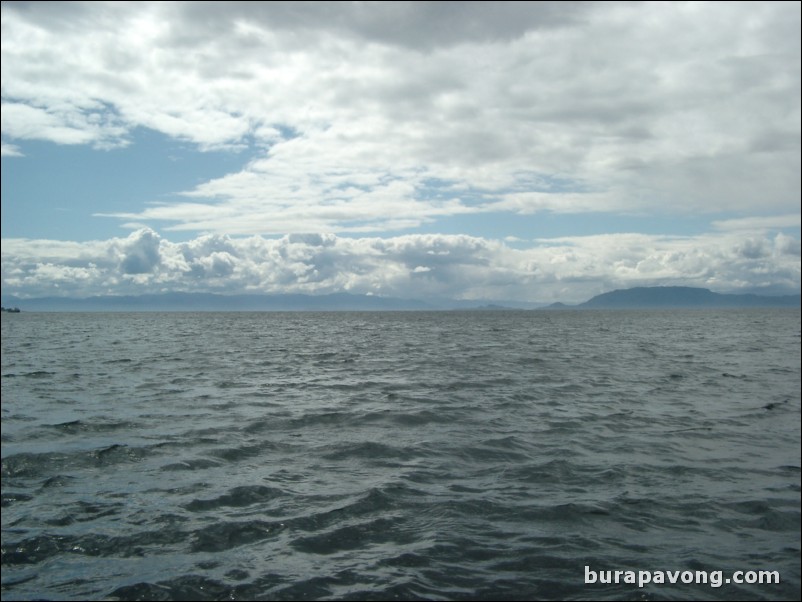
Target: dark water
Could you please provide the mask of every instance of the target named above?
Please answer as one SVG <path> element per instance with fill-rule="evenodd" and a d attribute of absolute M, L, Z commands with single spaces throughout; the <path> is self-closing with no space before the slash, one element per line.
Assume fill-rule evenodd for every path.
<path fill-rule="evenodd" d="M 2 316 L 2 600 L 53 599 L 798 599 L 800 591 L 800 311 L 732 311 L 157 314 L 18 314 Z M 779 571 L 780 585 L 584 584 L 585 565 L 592 570 L 703 571 Z"/>

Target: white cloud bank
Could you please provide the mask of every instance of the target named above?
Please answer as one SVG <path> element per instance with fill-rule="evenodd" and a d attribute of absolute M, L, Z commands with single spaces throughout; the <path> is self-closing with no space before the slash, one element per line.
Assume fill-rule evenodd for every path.
<path fill-rule="evenodd" d="M 195 144 L 200 149 L 249 147 L 256 155 L 242 170 L 183 191 L 185 202 L 135 207 L 114 217 L 169 230 L 238 235 L 277 235 L 314 230 L 353 233 L 396 231 L 470 212 L 623 212 L 643 215 L 733 213 L 735 217 L 798 212 L 800 185 L 800 12 L 797 2 L 642 3 L 522 2 L 245 2 L 3 3 L 2 41 L 3 153 L 14 155 L 14 141 L 33 139 L 106 148 L 128 144 L 131 129 L 143 126 Z"/>
<path fill-rule="evenodd" d="M 388 238 L 343 238 L 330 234 L 288 235 L 276 240 L 257 236 L 238 239 L 217 235 L 204 235 L 187 242 L 173 243 L 149 229 L 140 229 L 123 238 L 82 243 L 14 239 L 3 241 L 2 284 L 4 294 L 31 297 L 153 293 L 175 291 L 233 293 L 315 293 L 346 292 L 412 298 L 498 299 L 545 302 L 580 302 L 606 290 L 644 285 L 681 285 L 706 287 L 718 292 L 743 292 L 766 288 L 775 291 L 798 292 L 800 285 L 800 239 L 778 233 L 754 231 L 748 236 L 726 232 L 690 238 L 626 234 L 537 240 L 528 249 L 513 248 L 501 242 L 462 235 L 411 235 Z"/>

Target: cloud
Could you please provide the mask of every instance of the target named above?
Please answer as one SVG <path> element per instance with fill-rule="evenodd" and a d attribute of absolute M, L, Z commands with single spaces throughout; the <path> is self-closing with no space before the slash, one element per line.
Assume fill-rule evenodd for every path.
<path fill-rule="evenodd" d="M 6 142 L 2 142 L 1 151 L 1 156 L 6 157 L 18 157 L 25 156 L 17 146 L 11 144 L 7 144 Z"/>
<path fill-rule="evenodd" d="M 160 238 L 156 233 L 150 230 L 145 229 L 132 233 L 120 246 L 121 259 L 120 264 L 120 271 L 124 274 L 145 274 L 150 273 L 157 267 L 161 260 L 160 251 Z"/>
<path fill-rule="evenodd" d="M 793 3 L 583 3 L 579 2 L 197 3 L 67 4 L 3 3 L 3 134 L 8 143 L 29 139 L 104 147 L 126 144 L 131 129 L 143 126 L 195 144 L 199 150 L 248 148 L 254 158 L 241 170 L 182 191 L 185 201 L 120 211 L 114 217 L 180 230 L 234 235 L 271 234 L 317 230 L 345 233 L 397 231 L 471 212 L 621 212 L 643 214 L 791 213 L 798 210 L 800 133 L 800 15 Z"/>
<path fill-rule="evenodd" d="M 712 224 L 715 229 L 725 231 L 740 231 L 763 230 L 778 228 L 795 228 L 799 229 L 802 224 L 802 216 L 799 214 L 787 214 L 789 215 L 767 216 L 761 216 L 714 221 Z"/>
<path fill-rule="evenodd" d="M 627 234 L 541 239 L 524 248 L 518 240 L 515 249 L 500 241 L 462 235 L 415 234 L 385 238 L 376 237 L 350 238 L 327 234 L 295 234 L 273 239 L 256 236 L 237 238 L 207 234 L 186 242 L 172 242 L 149 229 L 141 229 L 124 238 L 78 243 L 9 239 L 3 241 L 2 284 L 4 293 L 30 297 L 57 295 L 138 294 L 168 290 L 228 293 L 296 293 L 319 294 L 338 292 L 431 299 L 443 298 L 578 302 L 610 289 L 647 285 L 682 285 L 707 287 L 722 293 L 762 289 L 800 291 L 800 239 L 778 232 L 748 238 L 729 232 L 687 237 L 654 236 Z"/>
<path fill-rule="evenodd" d="M 92 108 L 62 107 L 45 109 L 18 102 L 2 102 L 2 130 L 4 135 L 13 138 L 46 140 L 60 144 L 92 144 L 98 148 L 110 148 L 116 146 L 124 146 L 128 142 L 120 136 L 126 134 L 126 129 L 114 123 L 116 119 L 109 116 L 102 106 Z"/>
<path fill-rule="evenodd" d="M 428 51 L 440 47 L 460 44 L 515 39 L 534 29 L 550 29 L 577 23 L 593 6 L 589 3 L 540 2 L 531 6 L 517 2 L 473 3 L 415 2 L 403 1 L 390 3 L 270 2 L 255 6 L 249 2 L 209 3 L 187 3 L 178 7 L 181 20 L 194 25 L 193 29 L 209 31 L 212 27 L 218 34 L 232 31 L 226 25 L 239 20 L 248 20 L 249 24 L 282 31 L 303 32 L 319 35 L 327 32 L 368 42 L 397 45 L 409 49 Z"/>

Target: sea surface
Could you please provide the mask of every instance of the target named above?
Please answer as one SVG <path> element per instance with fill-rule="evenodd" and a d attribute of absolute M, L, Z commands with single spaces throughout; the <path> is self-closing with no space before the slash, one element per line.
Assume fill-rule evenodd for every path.
<path fill-rule="evenodd" d="M 409 600 L 799 600 L 800 591 L 800 310 L 378 312 L 374 313 L 26 313 L 2 315 L 2 599 L 117 600 Z M 780 584 L 678 584 L 585 583 L 587 571 L 722 571 L 724 580 L 738 571 L 778 571 Z"/>

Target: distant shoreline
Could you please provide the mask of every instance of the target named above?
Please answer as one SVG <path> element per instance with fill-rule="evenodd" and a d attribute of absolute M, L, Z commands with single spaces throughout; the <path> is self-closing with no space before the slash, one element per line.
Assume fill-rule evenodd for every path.
<path fill-rule="evenodd" d="M 91 297 L 87 298 L 59 298 L 55 297 L 24 299 L 9 297 L 3 299 L 3 312 L 18 313 L 22 307 L 27 312 L 198 312 L 301 311 L 434 311 L 459 310 L 482 311 L 519 310 L 654 309 L 794 308 L 800 308 L 800 295 L 773 296 L 749 294 L 720 294 L 703 288 L 683 287 L 638 287 L 630 289 L 620 289 L 598 295 L 583 303 L 572 305 L 561 303 L 546 304 L 533 302 L 442 300 L 420 300 L 340 293 L 324 295 L 228 295 L 204 293 L 168 293 L 157 295 Z"/>

